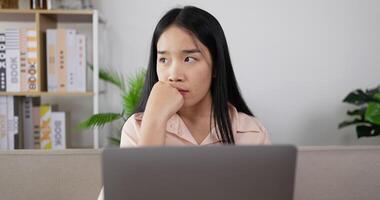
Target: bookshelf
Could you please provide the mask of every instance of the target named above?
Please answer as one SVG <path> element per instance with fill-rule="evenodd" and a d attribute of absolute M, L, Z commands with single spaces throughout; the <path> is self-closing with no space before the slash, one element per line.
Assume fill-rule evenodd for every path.
<path fill-rule="evenodd" d="M 18 9 L 0 9 L 0 22 L 21 23 L 26 23 L 35 28 L 37 35 L 37 64 L 39 67 L 37 70 L 37 75 L 41 78 L 37 79 L 38 91 L 34 92 L 0 92 L 0 96 L 43 97 L 51 97 L 66 98 L 67 96 L 69 102 L 71 97 L 86 98 L 92 98 L 92 113 L 88 114 L 97 114 L 99 111 L 99 81 L 98 40 L 98 31 L 99 19 L 97 10 L 40 10 Z M 59 28 L 61 23 L 87 24 L 91 27 L 89 31 L 92 38 L 87 40 L 91 44 L 92 48 L 87 50 L 91 53 L 91 59 L 86 60 L 93 64 L 93 70 L 87 70 L 87 73 L 91 73 L 92 80 L 86 92 L 51 92 L 47 91 L 47 80 L 46 41 L 46 30 Z M 99 133 L 98 129 L 93 129 L 93 148 L 98 149 L 99 147 Z"/>

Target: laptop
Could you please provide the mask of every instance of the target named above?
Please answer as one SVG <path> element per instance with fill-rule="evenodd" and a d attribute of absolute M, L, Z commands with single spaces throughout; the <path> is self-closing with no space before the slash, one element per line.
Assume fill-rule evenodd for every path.
<path fill-rule="evenodd" d="M 219 146 L 197 147 L 171 147 L 104 149 L 102 157 L 105 200 L 188 200 L 252 200 L 256 199 L 273 200 L 291 200 L 293 197 L 296 161 L 296 150 L 295 146 L 260 145 L 262 146 Z"/>

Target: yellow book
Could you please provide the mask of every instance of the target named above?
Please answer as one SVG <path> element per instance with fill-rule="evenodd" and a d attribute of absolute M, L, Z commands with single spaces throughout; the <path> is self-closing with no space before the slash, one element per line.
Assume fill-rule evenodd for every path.
<path fill-rule="evenodd" d="M 50 105 L 43 105 L 41 106 L 40 107 L 40 145 L 41 149 L 52 149 L 52 138 L 51 121 L 52 120 L 51 117 L 52 109 Z"/>

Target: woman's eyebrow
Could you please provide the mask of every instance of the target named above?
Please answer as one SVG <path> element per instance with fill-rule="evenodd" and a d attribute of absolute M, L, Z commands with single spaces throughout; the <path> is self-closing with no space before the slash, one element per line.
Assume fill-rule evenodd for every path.
<path fill-rule="evenodd" d="M 188 53 L 186 54 L 195 53 L 200 53 L 202 52 L 198 49 L 186 49 L 181 51 L 184 53 Z"/>
<path fill-rule="evenodd" d="M 202 52 L 198 49 L 184 49 L 186 50 L 182 50 L 182 53 L 188 54 L 195 53 L 200 53 Z M 158 54 L 168 54 L 168 51 L 163 50 L 163 51 L 158 50 L 157 53 Z"/>
<path fill-rule="evenodd" d="M 167 51 L 159 51 L 158 49 L 157 54 L 167 54 Z"/>

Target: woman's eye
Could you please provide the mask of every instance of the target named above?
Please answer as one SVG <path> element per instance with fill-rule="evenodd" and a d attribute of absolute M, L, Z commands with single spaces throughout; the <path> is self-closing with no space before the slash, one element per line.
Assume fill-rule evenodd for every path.
<path fill-rule="evenodd" d="M 185 58 L 185 62 L 193 63 L 192 62 L 196 61 L 196 59 L 192 57 L 187 57 Z"/>
<path fill-rule="evenodd" d="M 161 63 L 167 63 L 167 59 L 165 58 L 160 58 L 159 61 Z"/>

